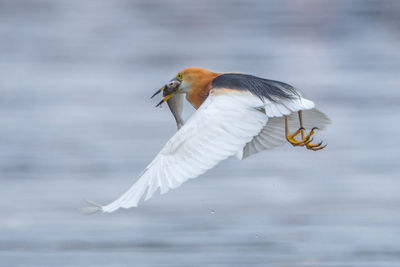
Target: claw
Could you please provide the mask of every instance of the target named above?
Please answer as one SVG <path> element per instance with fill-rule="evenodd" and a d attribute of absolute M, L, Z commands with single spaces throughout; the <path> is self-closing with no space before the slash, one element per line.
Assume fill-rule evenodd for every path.
<path fill-rule="evenodd" d="M 323 145 L 325 146 L 322 146 L 314 148 L 310 148 L 310 150 L 316 151 L 324 149 L 327 145 Z"/>
<path fill-rule="evenodd" d="M 316 144 L 311 144 L 311 143 L 313 139 L 312 139 L 308 141 L 307 141 L 305 145 L 307 149 L 311 150 L 316 151 L 320 150 L 326 147 L 326 145 L 322 146 L 322 141 Z M 319 128 L 317 127 L 313 127 L 310 132 L 308 136 L 312 136 L 310 135 L 314 134 L 314 130 L 319 130 Z"/>
<path fill-rule="evenodd" d="M 309 144 L 308 143 L 307 148 L 311 148 L 321 146 L 323 142 L 322 141 L 317 144 Z"/>
<path fill-rule="evenodd" d="M 318 130 L 318 127 L 313 127 L 309 133 L 300 140 L 296 140 L 295 137 L 305 130 L 302 126 L 293 134 L 287 134 L 286 139 L 287 137 L 288 142 L 292 144 L 294 146 L 304 146 L 308 149 L 310 150 L 317 151 L 322 149 L 326 147 L 326 145 L 322 146 L 322 141 L 316 144 L 311 144 L 312 140 L 314 139 L 310 137 L 315 133 L 315 130 Z"/>
<path fill-rule="evenodd" d="M 314 139 L 310 137 L 315 133 L 315 130 L 319 130 L 319 128 L 317 127 L 313 127 L 310 132 L 306 136 L 305 133 L 305 129 L 303 126 L 302 110 L 301 109 L 298 113 L 299 117 L 300 127 L 294 134 L 290 134 L 289 131 L 289 125 L 288 120 L 289 122 L 288 116 L 285 116 L 285 128 L 286 138 L 290 144 L 291 143 L 294 146 L 304 146 L 308 149 L 310 150 L 317 151 L 322 149 L 326 147 L 327 145 L 322 146 L 322 140 L 320 143 L 316 144 L 311 144 L 312 140 Z M 301 133 L 302 140 L 296 140 L 295 137 Z"/>
<path fill-rule="evenodd" d="M 313 140 L 313 138 L 310 139 L 304 143 L 306 144 L 304 145 L 308 146 Z"/>
<path fill-rule="evenodd" d="M 306 148 L 310 150 L 317 151 L 322 149 L 326 147 L 327 145 L 326 143 L 323 147 L 322 144 L 323 142 L 322 141 L 317 144 L 308 144 L 307 143 Z"/>
<path fill-rule="evenodd" d="M 309 139 L 312 134 L 310 134 L 299 141 L 295 139 L 296 136 L 300 134 L 303 130 L 306 130 L 302 127 L 301 127 L 293 134 L 292 135 L 288 134 L 287 135 L 286 137 L 289 143 L 290 143 L 294 146 L 302 146 L 306 145 L 306 144 L 309 140 Z"/>
<path fill-rule="evenodd" d="M 309 134 L 303 137 L 301 141 L 300 139 L 299 141 L 294 138 L 295 137 L 299 134 L 306 129 L 304 127 L 300 127 L 294 134 L 290 135 L 288 134 L 286 137 L 289 142 L 290 143 L 294 146 L 302 146 L 309 145 L 309 144 L 313 139 L 310 140 L 311 136 L 315 133 L 314 129 L 319 129 L 316 127 L 312 128 L 312 129 Z"/>

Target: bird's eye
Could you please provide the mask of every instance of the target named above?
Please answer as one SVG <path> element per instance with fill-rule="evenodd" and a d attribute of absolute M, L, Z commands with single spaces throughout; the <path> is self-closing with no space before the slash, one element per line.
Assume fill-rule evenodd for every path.
<path fill-rule="evenodd" d="M 182 80 L 182 74 L 180 73 L 179 72 L 176 76 L 177 79 Z"/>

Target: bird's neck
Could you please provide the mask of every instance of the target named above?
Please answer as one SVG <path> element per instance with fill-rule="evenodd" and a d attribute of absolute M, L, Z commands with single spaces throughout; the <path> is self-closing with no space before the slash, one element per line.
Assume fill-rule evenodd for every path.
<path fill-rule="evenodd" d="M 198 109 L 208 96 L 211 89 L 213 79 L 220 75 L 220 73 L 218 73 L 210 72 L 210 74 L 201 78 L 202 79 L 196 79 L 196 81 L 191 83 L 190 89 L 189 90 L 186 95 L 186 99 L 190 102 L 195 109 Z"/>

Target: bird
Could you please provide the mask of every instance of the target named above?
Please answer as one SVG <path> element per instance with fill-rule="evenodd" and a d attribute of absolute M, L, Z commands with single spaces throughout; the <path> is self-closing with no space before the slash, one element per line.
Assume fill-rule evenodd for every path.
<path fill-rule="evenodd" d="M 197 177 L 213 167 L 221 161 L 234 155 L 241 160 L 264 150 L 270 149 L 283 145 L 286 141 L 296 147 L 303 147 L 312 151 L 319 151 L 326 147 L 322 142 L 312 145 L 312 137 L 316 130 L 323 130 L 331 122 L 327 115 L 315 108 L 314 102 L 303 97 L 301 91 L 286 83 L 241 73 L 219 73 L 197 67 L 189 67 L 180 71 L 166 84 L 154 93 L 151 98 L 161 93 L 163 97 L 157 106 L 167 103 L 176 123 L 177 131 L 167 142 L 153 160 L 140 174 L 136 182 L 121 196 L 107 205 L 102 205 L 89 201 L 89 206 L 82 209 L 86 213 L 102 212 L 109 213 L 124 208 L 136 207 L 143 200 L 149 200 L 158 189 L 163 194 L 178 187 L 187 180 Z M 196 110 L 186 123 L 182 118 L 182 108 L 185 98 Z"/>

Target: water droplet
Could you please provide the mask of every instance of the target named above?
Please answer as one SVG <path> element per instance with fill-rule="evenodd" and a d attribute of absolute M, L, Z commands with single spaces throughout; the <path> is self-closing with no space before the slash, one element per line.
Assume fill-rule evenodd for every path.
<path fill-rule="evenodd" d="M 210 212 L 211 214 L 215 214 L 216 212 L 216 211 L 212 209 Z"/>
<path fill-rule="evenodd" d="M 254 236 L 257 238 L 259 238 L 259 235 L 257 234 Z"/>

